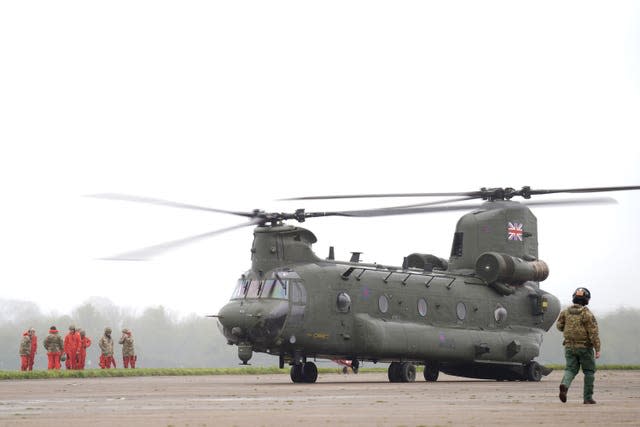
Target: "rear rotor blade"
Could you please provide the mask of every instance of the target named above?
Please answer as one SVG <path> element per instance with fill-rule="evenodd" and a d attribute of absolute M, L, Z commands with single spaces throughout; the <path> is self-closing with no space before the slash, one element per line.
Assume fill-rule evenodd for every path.
<path fill-rule="evenodd" d="M 492 203 L 501 203 L 499 202 L 486 202 L 479 204 L 465 204 L 446 206 L 400 207 L 362 210 L 342 211 L 327 213 L 324 216 L 366 217 L 372 217 L 402 215 L 451 211 L 469 211 L 480 208 L 486 208 L 490 209 Z M 534 201 L 521 204 L 528 206 L 552 206 L 575 205 L 589 205 L 612 204 L 618 203 L 614 198 L 603 198 L 576 199 L 568 200 L 546 201 Z M 521 202 L 510 202 L 513 203 L 519 203 Z"/>
<path fill-rule="evenodd" d="M 620 191 L 635 190 L 639 190 L 640 186 L 620 186 L 616 187 L 600 187 L 584 188 L 562 189 L 557 189 L 529 190 L 529 193 L 533 195 L 545 194 L 564 193 L 580 193 L 601 192 Z"/>
<path fill-rule="evenodd" d="M 155 198 L 115 193 L 102 193 L 86 196 L 88 197 L 111 200 L 157 205 L 184 209 L 208 211 L 210 212 L 223 213 L 240 216 L 250 217 L 250 218 L 256 215 L 252 212 L 245 212 L 231 211 L 200 206 L 196 205 L 188 204 Z"/>
<path fill-rule="evenodd" d="M 262 220 L 258 218 L 255 218 L 250 221 L 229 227 L 213 231 L 192 236 L 155 245 L 136 250 L 123 253 L 102 259 L 108 260 L 131 261 L 144 261 L 168 251 L 173 250 L 192 243 L 211 237 L 236 229 L 259 224 Z"/>

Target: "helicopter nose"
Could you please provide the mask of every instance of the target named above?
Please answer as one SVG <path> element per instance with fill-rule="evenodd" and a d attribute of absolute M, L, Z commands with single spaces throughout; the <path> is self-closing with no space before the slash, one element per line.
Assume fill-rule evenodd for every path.
<path fill-rule="evenodd" d="M 223 333 L 228 340 L 234 343 L 243 342 L 266 343 L 274 340 L 279 335 L 284 325 L 288 311 L 288 303 L 285 301 L 258 301 L 243 300 L 239 301 L 233 301 L 223 307 L 219 313 L 219 320 L 223 327 Z"/>

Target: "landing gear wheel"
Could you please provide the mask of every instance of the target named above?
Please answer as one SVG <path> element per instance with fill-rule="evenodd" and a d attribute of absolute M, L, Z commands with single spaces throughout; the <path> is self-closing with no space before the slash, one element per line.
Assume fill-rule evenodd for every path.
<path fill-rule="evenodd" d="M 542 366 L 534 361 L 530 361 L 525 367 L 525 375 L 527 380 L 537 382 L 541 380 L 542 376 Z"/>
<path fill-rule="evenodd" d="M 309 383 L 315 383 L 317 379 L 318 375 L 318 371 L 315 363 L 311 362 L 307 362 L 302 365 L 302 377 L 304 382 Z"/>
<path fill-rule="evenodd" d="M 301 364 L 295 364 L 291 366 L 290 373 L 291 380 L 295 383 L 299 383 L 304 381 L 303 378 L 303 365 Z"/>
<path fill-rule="evenodd" d="M 414 364 L 408 362 L 404 362 L 400 364 L 400 371 L 399 369 L 400 377 L 400 382 L 414 382 L 416 378 L 416 368 Z"/>
<path fill-rule="evenodd" d="M 401 363 L 397 362 L 393 362 L 389 365 L 388 370 L 388 378 L 390 382 L 401 382 L 400 375 L 400 373 Z"/>
<path fill-rule="evenodd" d="M 425 381 L 432 382 L 433 382 L 437 381 L 439 374 L 439 368 L 437 363 L 425 363 L 425 367 L 423 373 Z"/>
<path fill-rule="evenodd" d="M 354 374 L 357 374 L 359 369 L 359 362 L 357 359 L 353 359 L 352 362 L 351 367 Z"/>

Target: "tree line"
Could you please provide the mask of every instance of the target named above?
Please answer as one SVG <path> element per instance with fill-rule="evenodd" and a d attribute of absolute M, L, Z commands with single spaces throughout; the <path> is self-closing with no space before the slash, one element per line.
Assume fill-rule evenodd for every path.
<path fill-rule="evenodd" d="M 139 312 L 117 306 L 106 298 L 92 298 L 74 309 L 70 314 L 43 313 L 35 303 L 0 299 L 0 370 L 19 370 L 18 349 L 22 333 L 30 327 L 36 328 L 38 339 L 38 350 L 34 369 L 46 369 L 47 359 L 42 343 L 47 335 L 50 326 L 55 325 L 63 337 L 72 324 L 84 329 L 93 342 L 87 353 L 87 368 L 96 368 L 99 357 L 98 341 L 107 325 L 113 329 L 113 338 L 118 341 L 122 327 L 132 329 L 139 367 L 159 368 L 174 367 L 184 368 L 231 367 L 239 365 L 236 347 L 227 345 L 226 340 L 218 328 L 218 320 L 192 314 L 182 318 L 165 307 L 149 307 Z M 602 356 L 598 363 L 607 364 L 640 364 L 640 342 L 637 338 L 636 326 L 640 321 L 640 309 L 621 309 L 604 316 L 598 316 L 602 346 Z M 539 363 L 564 364 L 564 359 L 561 334 L 554 326 L 544 337 Z M 259 366 L 274 366 L 279 362 L 276 357 L 255 353 L 250 363 Z M 120 346 L 116 344 L 116 359 L 120 368 L 122 362 Z"/>

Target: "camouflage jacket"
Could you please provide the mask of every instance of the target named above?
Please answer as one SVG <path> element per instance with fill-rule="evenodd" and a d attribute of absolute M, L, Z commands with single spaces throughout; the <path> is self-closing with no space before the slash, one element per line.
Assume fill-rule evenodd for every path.
<path fill-rule="evenodd" d="M 601 342 L 600 344 L 598 325 L 594 315 L 590 311 L 587 307 L 578 304 L 574 304 L 561 312 L 556 325 L 559 330 L 563 332 L 564 338 L 563 345 L 574 348 L 593 348 L 599 353 Z"/>
<path fill-rule="evenodd" d="M 99 346 L 103 355 L 106 356 L 113 356 L 113 339 L 110 337 L 105 336 L 107 335 L 103 335 L 99 341 Z"/>
<path fill-rule="evenodd" d="M 29 356 L 31 353 L 31 338 L 29 335 L 25 334 L 22 338 L 19 349 L 19 354 L 22 356 Z"/>
<path fill-rule="evenodd" d="M 54 334 L 50 333 L 45 339 L 43 345 L 47 352 L 52 353 L 61 352 L 63 349 L 63 340 L 61 336 L 57 333 Z"/>
<path fill-rule="evenodd" d="M 133 356 L 135 355 L 134 348 L 134 339 L 129 335 L 124 334 L 119 341 L 119 343 L 123 345 L 122 352 L 123 356 Z"/>

